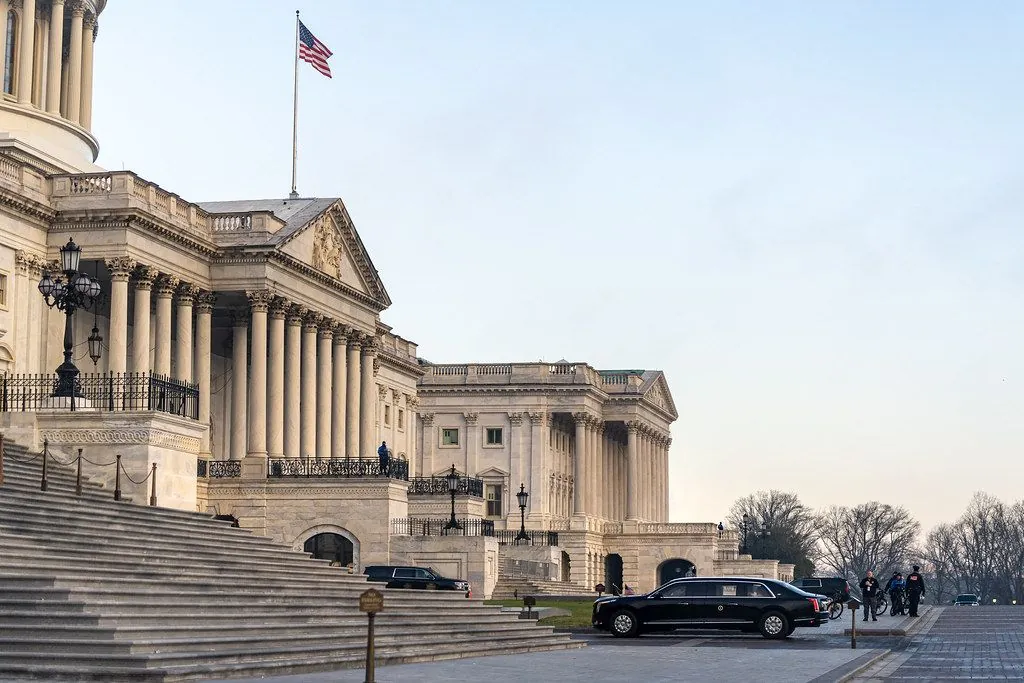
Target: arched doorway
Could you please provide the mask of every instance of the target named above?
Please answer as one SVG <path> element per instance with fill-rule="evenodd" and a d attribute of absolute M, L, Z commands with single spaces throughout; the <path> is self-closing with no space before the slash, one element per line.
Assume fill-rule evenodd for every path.
<path fill-rule="evenodd" d="M 658 569 L 658 586 L 674 579 L 692 576 L 696 576 L 696 568 L 693 563 L 685 559 L 675 558 L 663 562 Z"/>
<path fill-rule="evenodd" d="M 319 533 L 306 540 L 303 547 L 304 552 L 310 553 L 315 558 L 328 560 L 342 567 L 354 562 L 354 548 L 352 542 L 340 534 L 332 533 Z"/>
<path fill-rule="evenodd" d="M 606 591 L 610 593 L 621 594 L 623 583 L 623 562 L 621 556 L 615 553 L 606 555 L 604 562 Z"/>
<path fill-rule="evenodd" d="M 570 555 L 565 551 L 561 551 L 560 576 L 562 582 L 570 582 L 571 568 Z"/>

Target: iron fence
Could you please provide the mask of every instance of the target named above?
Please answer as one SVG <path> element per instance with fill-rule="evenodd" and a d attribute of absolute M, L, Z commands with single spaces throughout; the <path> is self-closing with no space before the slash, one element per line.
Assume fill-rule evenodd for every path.
<path fill-rule="evenodd" d="M 476 518 L 456 520 L 461 528 L 445 529 L 450 520 L 443 519 L 397 518 L 392 520 L 392 533 L 396 535 L 411 536 L 445 536 L 449 535 L 472 536 L 495 536 L 494 521 Z"/>
<path fill-rule="evenodd" d="M 409 494 L 428 495 L 450 495 L 447 479 L 443 477 L 417 477 L 410 479 Z M 465 477 L 460 477 L 456 490 L 457 494 L 483 498 L 484 492 L 484 482 L 480 479 Z"/>
<path fill-rule="evenodd" d="M 551 531 L 527 530 L 525 533 L 527 538 L 517 540 L 517 536 L 520 534 L 520 530 L 496 530 L 494 534 L 497 538 L 500 545 L 524 545 L 547 546 L 558 546 L 558 533 Z"/>
<path fill-rule="evenodd" d="M 59 380 L 57 374 L 0 374 L 0 412 L 32 412 L 47 409 L 118 411 L 150 411 L 172 414 L 195 420 L 199 418 L 198 385 L 161 375 L 145 373 L 81 373 L 75 381 L 75 390 L 72 396 L 54 396 Z"/>
<path fill-rule="evenodd" d="M 199 459 L 197 462 L 197 476 L 201 478 L 236 478 L 241 477 L 241 460 L 211 460 Z"/>
<path fill-rule="evenodd" d="M 268 478 L 387 478 L 403 480 L 409 480 L 409 466 L 406 460 L 393 460 L 383 469 L 378 459 L 340 459 L 336 460 L 310 459 L 270 459 L 268 463 Z"/>

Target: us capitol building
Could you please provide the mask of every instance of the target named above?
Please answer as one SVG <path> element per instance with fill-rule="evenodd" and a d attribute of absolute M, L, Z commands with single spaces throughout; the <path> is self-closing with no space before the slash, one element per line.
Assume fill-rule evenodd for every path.
<path fill-rule="evenodd" d="M 81 448 L 88 476 L 110 483 L 115 477 L 114 454 L 121 456 L 126 496 L 144 505 L 151 492 L 163 506 L 228 515 L 247 528 L 358 570 L 371 563 L 431 565 L 446 575 L 469 579 L 487 596 L 507 568 L 553 584 L 590 590 L 598 582 L 647 590 L 679 574 L 744 574 L 791 578 L 793 566 L 740 554 L 740 535 L 715 523 L 669 523 L 669 427 L 678 416 L 664 373 L 639 369 L 600 370 L 584 362 L 435 364 L 421 358 L 416 344 L 394 332 L 380 317 L 392 302 L 341 198 L 280 198 L 194 203 L 128 171 L 107 171 L 94 164 L 100 147 L 92 134 L 93 50 L 106 0 L 0 0 L 3 93 L 0 99 L 0 427 L 6 439 L 68 463 Z M 376 454 L 382 440 L 391 448 L 391 464 L 382 470 Z"/>

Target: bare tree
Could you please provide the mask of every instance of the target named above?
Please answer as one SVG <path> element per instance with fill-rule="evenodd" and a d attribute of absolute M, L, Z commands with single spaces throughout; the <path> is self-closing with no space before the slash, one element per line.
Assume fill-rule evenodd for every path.
<path fill-rule="evenodd" d="M 781 562 L 794 564 L 797 577 L 809 575 L 813 572 L 812 554 L 815 546 L 814 518 L 812 512 L 801 502 L 796 494 L 777 490 L 761 490 L 739 499 L 731 507 L 728 520 L 732 526 L 744 532 L 744 514 L 747 514 L 745 543 L 747 552 L 757 559 L 777 559 Z"/>
<path fill-rule="evenodd" d="M 883 578 L 906 567 L 913 556 L 915 543 L 921 526 L 905 508 L 873 501 L 852 507 L 834 506 L 825 509 L 817 516 L 818 532 L 818 566 L 852 580 L 870 569 Z"/>

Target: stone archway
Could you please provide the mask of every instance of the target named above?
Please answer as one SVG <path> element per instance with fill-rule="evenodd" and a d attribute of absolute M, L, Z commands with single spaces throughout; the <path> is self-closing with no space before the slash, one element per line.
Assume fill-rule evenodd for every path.
<path fill-rule="evenodd" d="M 565 551 L 561 551 L 560 576 L 560 580 L 563 582 L 569 582 L 571 579 L 571 560 L 569 554 Z"/>
<path fill-rule="evenodd" d="M 680 558 L 675 558 L 664 561 L 660 564 L 657 571 L 659 586 L 674 579 L 692 576 L 696 576 L 696 566 L 690 561 Z"/>
<path fill-rule="evenodd" d="M 359 573 L 361 569 L 360 558 L 360 544 L 358 538 L 345 528 L 336 525 L 324 524 L 308 529 L 300 534 L 293 543 L 293 549 L 307 552 L 320 559 L 327 559 L 333 562 L 340 562 L 342 567 L 352 564 L 354 573 Z"/>
<path fill-rule="evenodd" d="M 606 589 L 608 593 L 621 594 L 623 587 L 623 563 L 621 555 L 615 553 L 605 555 L 604 562 L 604 568 Z"/>

